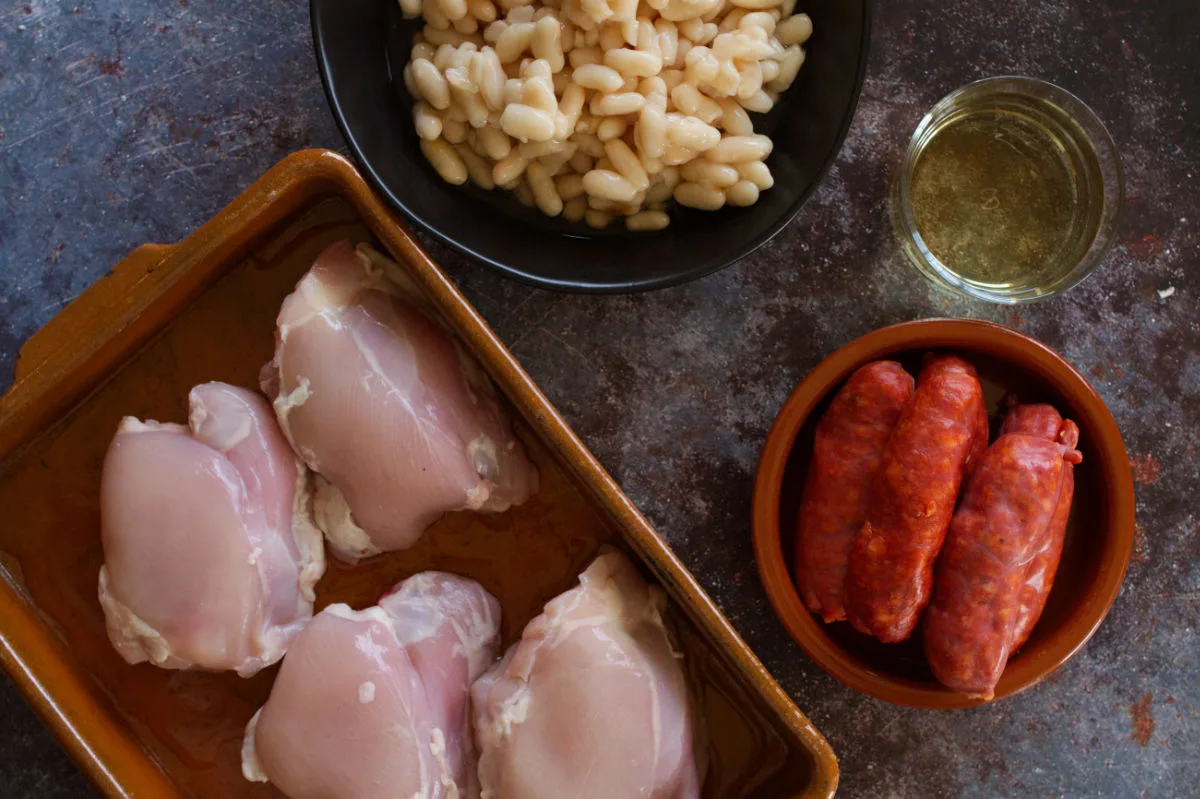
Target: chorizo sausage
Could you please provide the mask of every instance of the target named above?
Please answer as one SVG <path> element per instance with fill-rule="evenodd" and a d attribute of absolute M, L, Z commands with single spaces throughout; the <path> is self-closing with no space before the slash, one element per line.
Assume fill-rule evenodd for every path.
<path fill-rule="evenodd" d="M 808 609 L 830 622 L 846 618 L 843 600 L 847 566 L 851 548 L 866 516 L 867 500 L 887 442 L 914 387 L 914 380 L 899 363 L 879 360 L 857 369 L 837 394 L 816 427 L 815 439 L 799 511 L 795 553 L 796 584 Z"/>
<path fill-rule="evenodd" d="M 982 390 L 972 365 L 953 355 L 927 356 L 913 394 L 887 444 L 864 523 L 854 543 L 848 568 L 845 600 L 848 620 L 859 630 L 889 644 L 909 637 L 930 597 L 934 562 L 942 547 L 967 465 L 988 435 Z"/>
<path fill-rule="evenodd" d="M 1015 405 L 1006 417 L 1001 433 L 1025 433 L 1061 443 L 1070 451 L 1065 457 L 1064 482 L 1055 513 L 1041 541 L 1034 544 L 1034 551 L 1021 591 L 1018 616 L 1012 649 L 1016 651 L 1027 641 L 1046 604 L 1062 552 L 1073 499 L 1074 483 L 1073 465 L 1081 461 L 1081 456 L 1075 451 L 1079 440 L 1079 429 L 1071 420 L 1064 421 L 1056 409 L 1046 404 Z"/>
<path fill-rule="evenodd" d="M 1040 615 L 1060 553 L 1073 487 L 1072 464 L 1079 462 L 1077 426 L 1042 407 L 1015 409 L 968 482 L 961 506 L 954 516 L 936 572 L 935 595 L 925 618 L 923 641 L 926 657 L 937 679 L 951 689 L 989 700 L 1009 658 Z"/>

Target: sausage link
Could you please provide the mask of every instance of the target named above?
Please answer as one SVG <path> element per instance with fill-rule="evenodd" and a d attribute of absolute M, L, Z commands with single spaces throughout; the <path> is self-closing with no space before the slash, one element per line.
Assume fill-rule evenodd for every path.
<path fill-rule="evenodd" d="M 923 640 L 926 657 L 937 679 L 951 689 L 989 700 L 1010 656 L 1041 613 L 1059 557 L 1073 488 L 1072 465 L 1081 458 L 1075 448 L 1079 429 L 1053 412 L 1057 425 L 1043 406 L 1011 412 L 1000 437 L 989 449 L 969 481 L 960 507 L 954 516 L 936 572 L 935 596 L 924 621 Z"/>
<path fill-rule="evenodd" d="M 843 600 L 850 550 L 866 516 L 869 489 L 878 471 L 887 441 L 915 387 L 913 379 L 896 361 L 876 361 L 860 368 L 848 379 L 818 423 L 798 519 L 795 564 L 797 585 L 807 607 L 828 622 L 845 619 Z"/>
<path fill-rule="evenodd" d="M 845 602 L 848 620 L 858 629 L 888 643 L 908 638 L 930 598 L 934 563 L 944 541 L 969 457 L 987 433 L 982 391 L 973 366 L 956 356 L 939 355 L 927 357 L 915 390 L 887 444 L 864 524 L 853 545 L 847 575 Z"/>
<path fill-rule="evenodd" d="M 1000 435 L 1011 433 L 1019 433 L 1049 440 L 1056 440 L 1063 423 L 1062 417 L 1052 405 L 1042 403 L 1014 405 L 1008 412 L 1000 429 Z"/>
<path fill-rule="evenodd" d="M 1006 418 L 1002 432 L 1021 432 L 1059 442 L 1069 450 L 1065 456 L 1064 481 L 1055 513 L 1042 539 L 1033 546 L 1034 552 L 1021 590 L 1020 605 L 1012 650 L 1016 651 L 1027 641 L 1046 604 L 1061 556 L 1073 500 L 1074 482 L 1073 466 L 1082 459 L 1076 449 L 1079 439 L 1079 430 L 1073 421 L 1063 419 L 1052 406 L 1043 404 L 1016 405 Z"/>

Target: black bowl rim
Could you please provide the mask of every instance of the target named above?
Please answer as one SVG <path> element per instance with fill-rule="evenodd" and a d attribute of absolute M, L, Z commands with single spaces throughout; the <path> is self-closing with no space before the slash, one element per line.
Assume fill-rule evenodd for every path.
<path fill-rule="evenodd" d="M 760 249 L 792 222 L 823 181 L 843 149 L 845 139 L 854 121 L 866 75 L 874 10 L 874 0 L 863 0 L 863 14 L 858 63 L 848 110 L 841 123 L 830 153 L 805 190 L 775 224 L 750 241 L 741 254 L 723 262 L 705 262 L 672 274 L 618 283 L 599 283 L 582 280 L 557 280 L 530 274 L 476 251 L 445 234 L 415 213 L 393 193 L 364 155 L 344 114 L 333 82 L 325 49 L 325 38 L 316 5 L 327 0 L 309 0 L 310 19 L 316 60 L 324 91 L 336 123 L 354 159 L 373 187 L 412 224 L 458 252 L 518 282 L 539 288 L 562 292 L 592 294 L 621 294 L 668 288 L 702 278 L 734 265 Z"/>

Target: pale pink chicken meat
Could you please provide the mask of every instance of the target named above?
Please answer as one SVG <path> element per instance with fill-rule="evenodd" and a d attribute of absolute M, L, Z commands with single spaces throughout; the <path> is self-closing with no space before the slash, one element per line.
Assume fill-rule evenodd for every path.
<path fill-rule="evenodd" d="M 325 569 L 322 540 L 310 519 L 307 471 L 286 442 L 268 403 L 255 393 L 218 382 L 195 386 L 189 396 L 189 426 L 123 418 L 106 456 L 101 481 L 101 537 L 106 560 L 99 575 L 99 595 L 113 647 L 131 664 L 148 661 L 163 668 L 233 670 L 246 677 L 277 661 L 312 614 L 313 587 Z"/>
<path fill-rule="evenodd" d="M 265 706 L 249 721 L 243 746 L 243 772 L 247 779 L 270 782 L 291 799 L 460 799 L 478 795 L 468 709 L 470 685 L 494 659 L 498 651 L 500 610 L 497 601 L 475 581 L 447 573 L 423 572 L 405 580 L 375 606 L 358 612 L 341 603 L 327 607 L 313 619 L 289 650 Z"/>
<path fill-rule="evenodd" d="M 288 297 L 278 315 L 275 358 L 263 368 L 262 386 L 273 399 L 278 418 L 296 451 L 317 475 L 315 517 L 336 555 L 350 562 L 379 553 L 410 547 L 443 512 L 466 509 L 496 513 L 526 500 L 537 489 L 537 474 L 498 403 L 489 380 L 451 338 L 419 308 L 420 299 L 396 265 L 370 248 L 341 242 L 326 249 Z"/>
<path fill-rule="evenodd" d="M 542 614 L 526 625 L 521 640 L 472 687 L 475 739 L 480 752 L 479 773 L 483 799 L 610 799 L 632 797 L 648 799 L 693 799 L 699 795 L 701 771 L 694 755 L 695 721 L 680 657 L 672 645 L 663 618 L 666 600 L 662 591 L 645 583 L 627 557 L 612 551 L 597 558 L 580 577 L 580 584 L 548 603 Z"/>

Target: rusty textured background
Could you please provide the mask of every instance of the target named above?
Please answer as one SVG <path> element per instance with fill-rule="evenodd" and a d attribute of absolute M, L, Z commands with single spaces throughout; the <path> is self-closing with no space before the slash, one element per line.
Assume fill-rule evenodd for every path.
<path fill-rule="evenodd" d="M 839 753 L 844 796 L 1200 796 L 1200 639 L 1200 537 L 1193 503 L 1200 487 L 1200 343 L 1196 173 L 1200 168 L 1200 13 L 1192 0 L 881 0 L 869 75 L 855 123 L 838 163 L 813 200 L 784 234 L 749 260 L 705 281 L 650 295 L 609 298 L 554 295 L 505 282 L 439 248 L 434 252 L 639 506 L 645 511 Z M 753 467 L 767 428 L 791 387 L 831 349 L 880 325 L 933 315 L 971 316 L 1002 321 L 1041 338 L 1089 374 L 1121 425 L 1136 467 L 1140 532 L 1133 565 L 1111 615 L 1084 651 L 1046 684 L 991 707 L 942 713 L 906 710 L 864 698 L 828 678 L 791 643 L 771 613 L 755 575 L 747 533 Z M 342 147 L 315 74 L 304 2 L 215 3 L 208 0 L 4 0 L 0 15 L 0 384 L 6 384 L 19 343 L 140 242 L 180 240 L 286 153 L 308 146 Z M 1004 73 L 1039 75 L 1077 92 L 1108 122 L 1124 156 L 1129 203 L 1118 244 L 1098 274 L 1061 299 L 1014 311 L 940 297 L 898 257 L 883 211 L 888 176 L 920 114 L 943 94 L 975 78 Z M 8 684 L 0 680 L 0 796 L 83 797 L 94 793 Z"/>

